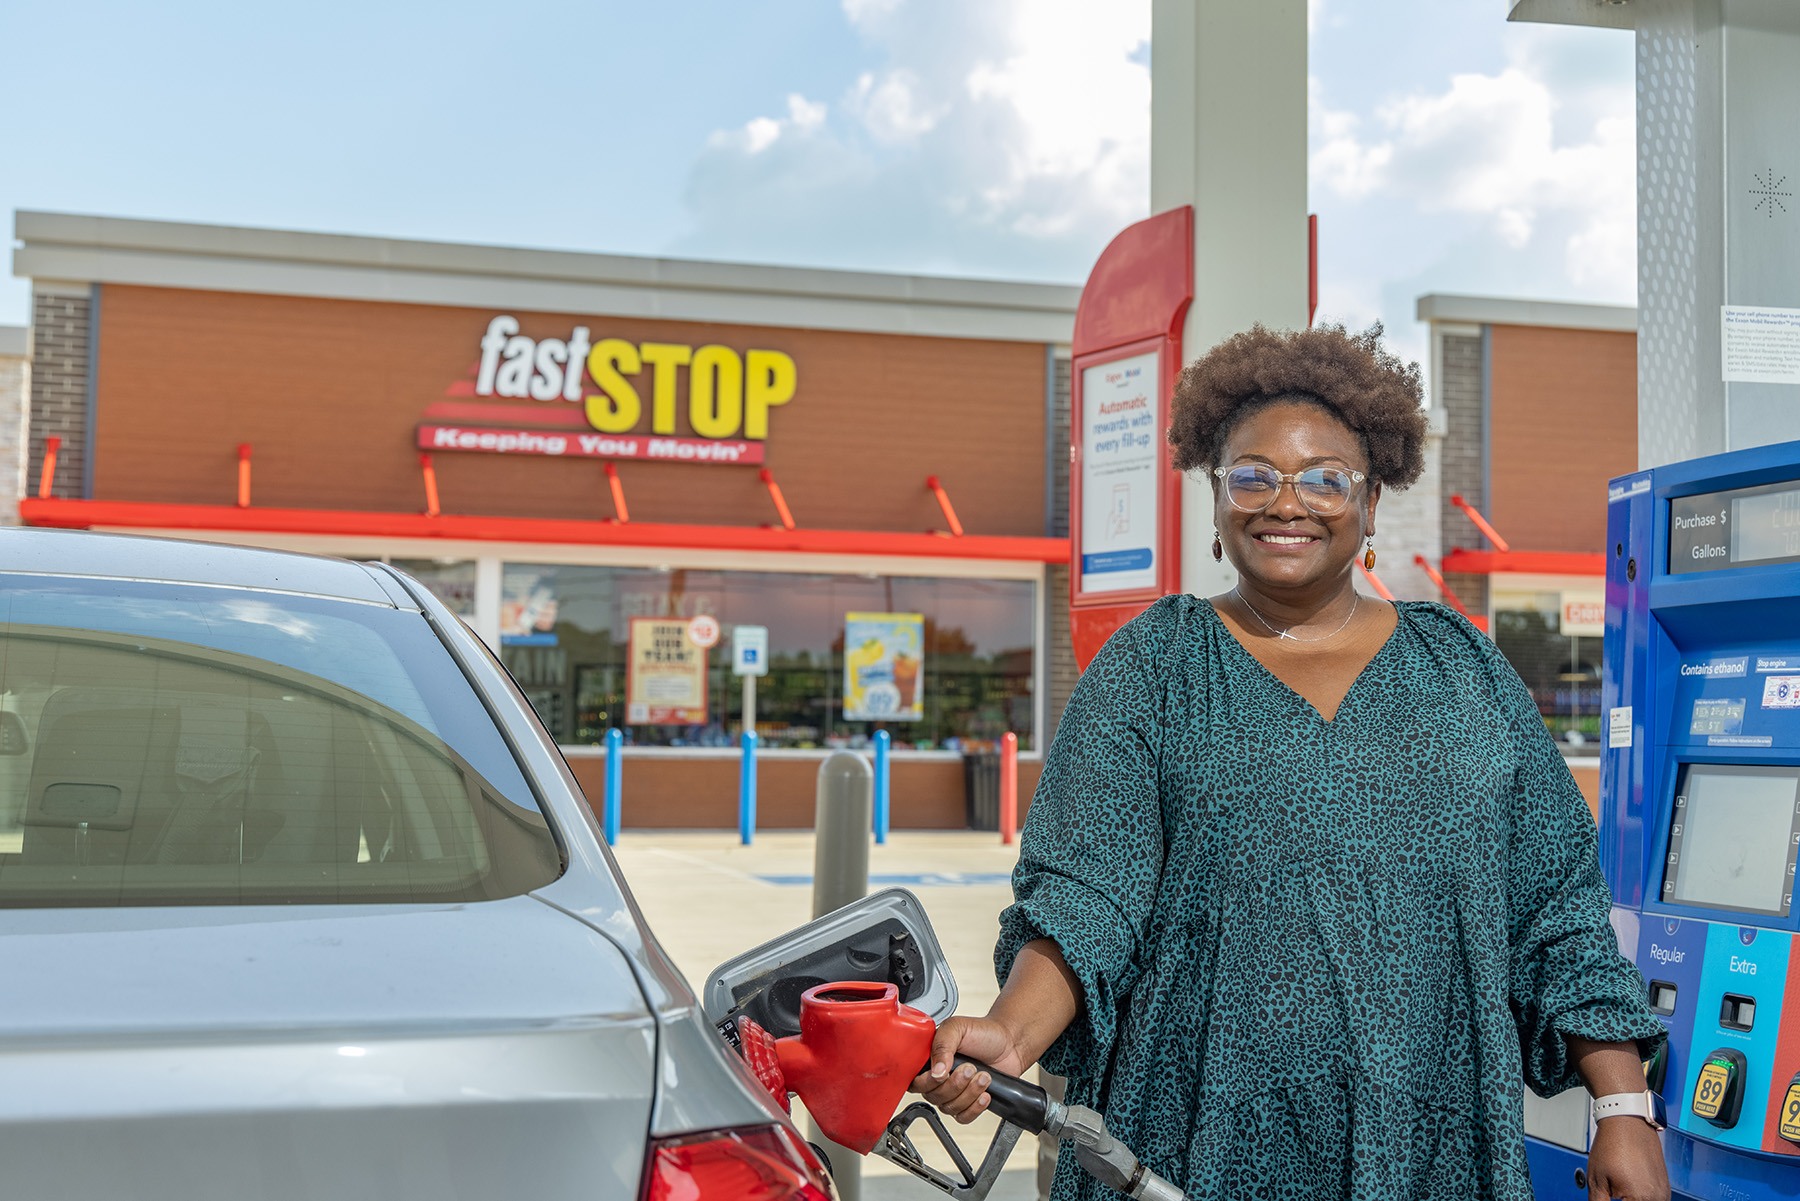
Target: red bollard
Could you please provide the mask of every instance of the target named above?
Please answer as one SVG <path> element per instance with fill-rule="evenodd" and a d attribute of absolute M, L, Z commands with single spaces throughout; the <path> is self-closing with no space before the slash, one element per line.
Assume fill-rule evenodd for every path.
<path fill-rule="evenodd" d="M 1018 739 L 1016 734 L 1010 731 L 1002 735 L 999 788 L 999 821 L 1002 845 L 1012 845 L 1015 840 L 1018 823 Z"/>

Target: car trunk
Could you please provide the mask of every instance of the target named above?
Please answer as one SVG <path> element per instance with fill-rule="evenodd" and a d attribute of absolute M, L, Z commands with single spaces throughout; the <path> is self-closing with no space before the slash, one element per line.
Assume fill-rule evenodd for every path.
<path fill-rule="evenodd" d="M 7 1196 L 262 1199 L 308 1198 L 621 1197 L 636 1193 L 652 1102 L 656 1028 L 624 955 L 596 932 L 528 896 L 467 906 L 13 910 L 0 915 L 0 1167 Z"/>

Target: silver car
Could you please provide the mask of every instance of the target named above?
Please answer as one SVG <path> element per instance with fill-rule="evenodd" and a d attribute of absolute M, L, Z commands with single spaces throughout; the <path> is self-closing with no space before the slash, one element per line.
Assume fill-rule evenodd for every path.
<path fill-rule="evenodd" d="M 321 1199 L 830 1198 L 832 1186 L 779 1107 L 724 1045 L 637 913 L 574 779 L 517 688 L 484 645 L 420 585 L 385 566 L 147 538 L 0 529 L 0 1197 L 24 1198 Z"/>

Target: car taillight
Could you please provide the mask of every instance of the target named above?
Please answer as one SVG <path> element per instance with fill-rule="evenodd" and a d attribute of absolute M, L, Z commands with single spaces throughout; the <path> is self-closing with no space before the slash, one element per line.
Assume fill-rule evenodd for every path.
<path fill-rule="evenodd" d="M 771 1126 L 719 1131 L 653 1141 L 643 1194 L 644 1201 L 835 1201 L 835 1193 L 826 1174 L 813 1155 L 784 1128 Z"/>

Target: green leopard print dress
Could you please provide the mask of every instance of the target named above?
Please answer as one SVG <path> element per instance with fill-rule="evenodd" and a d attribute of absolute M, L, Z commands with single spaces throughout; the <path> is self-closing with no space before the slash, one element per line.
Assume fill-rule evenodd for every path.
<path fill-rule="evenodd" d="M 1526 1083 L 1545 1096 L 1579 1084 L 1564 1037 L 1637 1042 L 1645 1052 L 1663 1037 L 1635 968 L 1618 952 L 1592 817 L 1523 684 L 1489 639 L 1442 605 L 1399 603 L 1397 627 L 1328 721 L 1249 655 L 1204 599 L 1168 596 L 1115 633 L 1084 673 L 1059 724 L 1026 824 L 995 961 L 1002 982 L 1026 940 L 1053 938 L 1085 988 L 1084 1010 L 1041 1061 L 1068 1080 L 1069 1100 L 1101 1109 L 1113 1134 L 1196 1201 L 1530 1201 L 1520 1108 Z M 1059 1201 L 1112 1196 L 1062 1155 L 1052 1195 Z"/>

